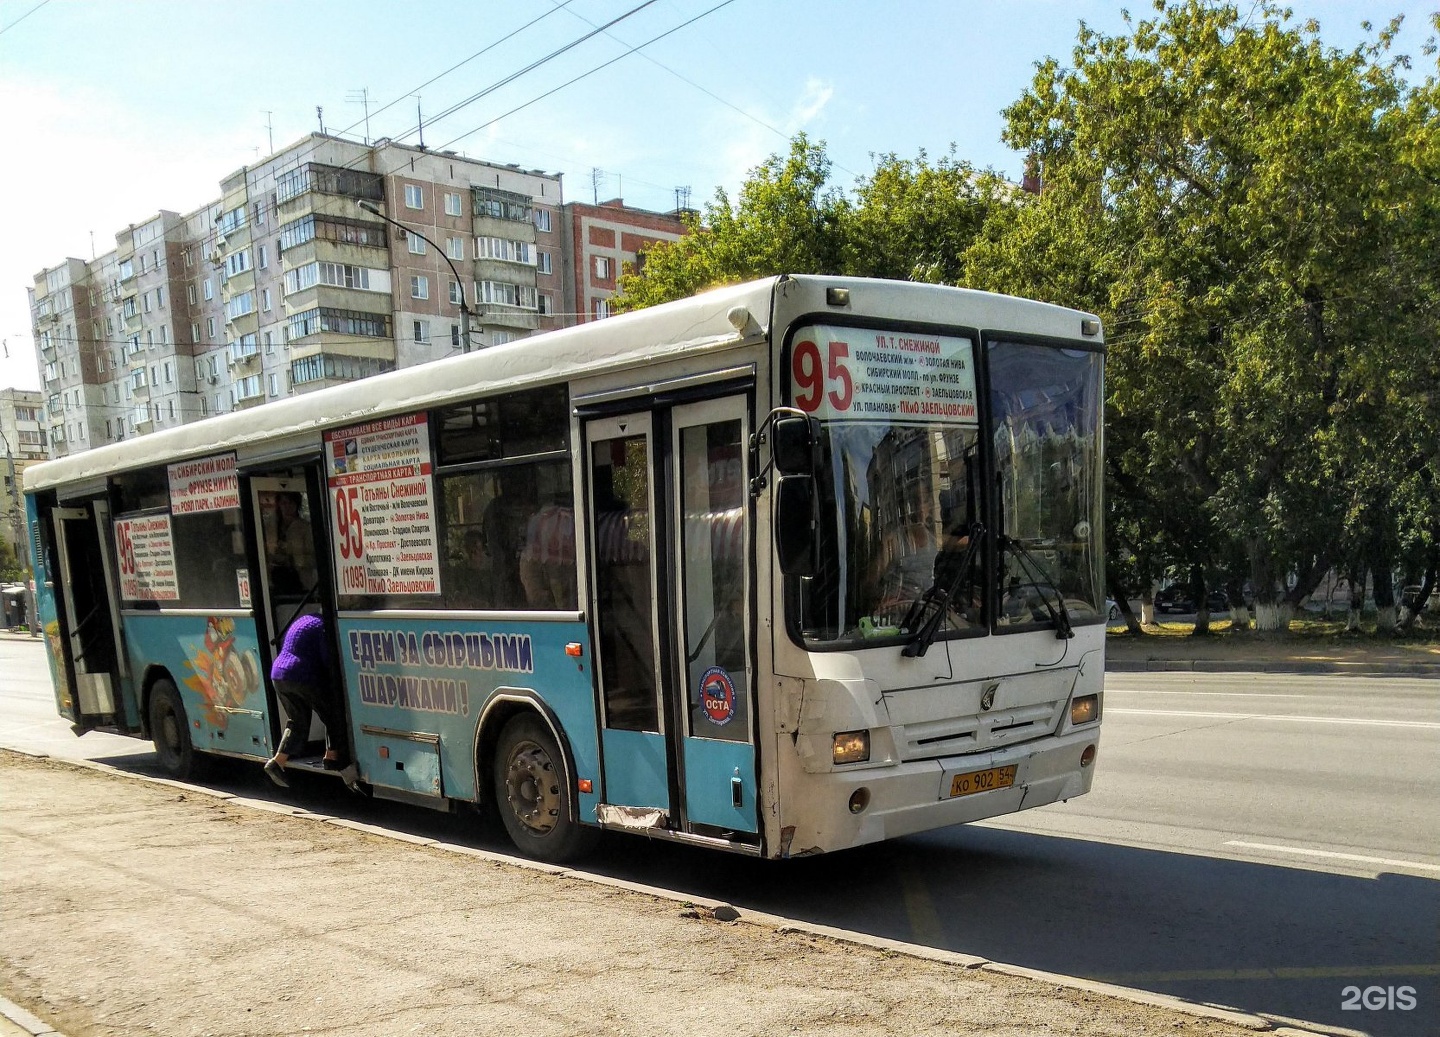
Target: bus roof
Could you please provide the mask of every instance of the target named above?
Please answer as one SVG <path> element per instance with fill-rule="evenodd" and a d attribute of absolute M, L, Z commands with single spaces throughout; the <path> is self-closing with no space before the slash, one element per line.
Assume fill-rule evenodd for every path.
<path fill-rule="evenodd" d="M 739 344 L 744 338 L 726 317 L 735 306 L 745 306 L 763 332 L 770 320 L 769 296 L 777 277 L 708 291 L 690 298 L 403 369 L 146 434 L 27 467 L 23 475 L 26 493 L 142 467 L 224 452 L 255 443 L 316 432 L 327 429 L 472 398 L 492 387 L 509 390 L 567 380 L 586 373 L 646 363 Z"/>
<path fill-rule="evenodd" d="M 775 285 L 787 281 L 802 292 L 824 294 L 825 287 L 840 286 L 930 302 L 926 316 L 937 317 L 962 297 L 992 315 L 1001 310 L 1042 318 L 1036 332 L 1059 326 L 1059 317 L 1071 328 L 1077 310 L 947 286 L 818 275 L 780 275 L 712 290 L 692 297 L 407 368 L 142 435 L 29 467 L 23 472 L 26 493 L 97 480 L 119 472 L 230 451 L 271 440 L 292 439 L 323 430 L 467 400 L 488 392 L 525 388 L 732 347 L 760 338 L 769 329 Z M 728 316 L 736 306 L 746 309 L 753 321 L 738 330 Z"/>

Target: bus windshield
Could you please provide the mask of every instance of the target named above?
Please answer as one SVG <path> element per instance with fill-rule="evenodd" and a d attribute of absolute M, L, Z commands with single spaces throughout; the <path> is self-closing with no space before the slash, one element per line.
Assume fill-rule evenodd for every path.
<path fill-rule="evenodd" d="M 989 392 L 981 407 L 960 415 L 932 407 L 933 420 L 917 422 L 901 412 L 889 420 L 821 418 L 819 567 L 816 576 L 800 581 L 800 629 L 808 646 L 834 648 L 910 640 L 937 607 L 945 612 L 935 631 L 941 637 L 1099 622 L 1104 618 L 1100 430 L 1102 355 L 1098 352 L 992 339 L 984 343 Z M 994 473 L 992 486 L 982 475 L 988 465 Z"/>

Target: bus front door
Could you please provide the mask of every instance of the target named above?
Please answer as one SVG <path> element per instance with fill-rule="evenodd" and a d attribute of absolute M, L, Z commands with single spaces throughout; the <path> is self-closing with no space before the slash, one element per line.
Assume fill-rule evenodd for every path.
<path fill-rule="evenodd" d="M 72 721 L 78 734 L 96 727 L 131 732 L 139 730 L 138 706 L 126 684 L 125 655 L 122 650 L 114 552 L 110 535 L 109 504 L 98 498 L 81 507 L 63 507 L 50 510 L 57 575 L 63 589 L 64 650 L 59 661 L 65 680 L 56 682 L 59 711 Z"/>
<path fill-rule="evenodd" d="M 750 605 L 747 527 L 747 405 L 742 395 L 591 420 L 587 425 L 591 612 L 594 617 L 601 697 L 604 792 L 600 820 L 621 827 L 663 828 L 693 835 L 749 841 L 757 830 L 752 664 L 747 615 Z"/>

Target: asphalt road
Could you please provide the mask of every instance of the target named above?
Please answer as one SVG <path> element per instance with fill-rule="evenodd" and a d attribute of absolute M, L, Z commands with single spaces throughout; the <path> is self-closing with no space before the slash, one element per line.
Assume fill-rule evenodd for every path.
<path fill-rule="evenodd" d="M 1087 797 L 991 823 L 956 828 L 811 860 L 761 862 L 624 836 L 610 837 L 590 865 L 591 870 L 819 923 L 980 955 L 1038 969 L 1115 982 L 1269 1015 L 1398 1037 L 1440 1032 L 1440 681 L 1407 678 L 1139 673 L 1110 675 L 1096 789 Z M 39 643 L 0 640 L 0 743 L 63 757 L 88 757 L 138 771 L 154 770 L 148 744 L 94 733 L 77 740 L 55 713 Z M 452 815 L 353 799 L 326 777 L 298 775 L 290 795 L 311 808 L 502 851 L 507 845 L 497 825 L 464 812 Z M 211 780 L 238 793 L 280 798 L 254 767 L 226 766 Z M 1413 988 L 1414 1009 L 1404 1010 L 1403 986 Z"/>

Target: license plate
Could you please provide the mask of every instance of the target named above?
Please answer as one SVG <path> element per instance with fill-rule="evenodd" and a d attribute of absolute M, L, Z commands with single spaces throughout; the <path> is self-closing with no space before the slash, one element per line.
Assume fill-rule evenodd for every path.
<path fill-rule="evenodd" d="M 951 798 L 1009 787 L 1014 784 L 1017 768 L 1017 764 L 955 775 L 951 780 L 950 793 Z"/>

